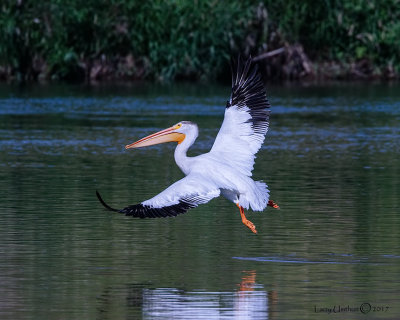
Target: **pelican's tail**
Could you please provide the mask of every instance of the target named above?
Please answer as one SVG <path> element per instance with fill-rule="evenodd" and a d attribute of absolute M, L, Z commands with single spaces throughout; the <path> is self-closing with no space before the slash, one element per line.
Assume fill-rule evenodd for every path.
<path fill-rule="evenodd" d="M 267 184 L 261 181 L 255 181 L 256 190 L 256 201 L 250 203 L 251 207 L 253 211 L 260 211 L 264 210 L 267 206 L 269 199 L 269 192 Z"/>

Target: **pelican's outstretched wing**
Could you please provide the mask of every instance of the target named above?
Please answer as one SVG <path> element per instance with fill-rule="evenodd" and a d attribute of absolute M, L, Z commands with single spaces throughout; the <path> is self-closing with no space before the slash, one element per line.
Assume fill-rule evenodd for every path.
<path fill-rule="evenodd" d="M 175 216 L 183 213 L 192 208 L 196 207 L 200 204 L 206 203 L 212 199 L 219 196 L 220 192 L 219 188 L 199 175 L 193 174 L 189 174 L 188 176 L 176 182 L 154 197 L 139 204 L 129 206 L 120 210 L 112 208 L 105 203 L 97 191 L 96 193 L 101 203 L 109 210 L 123 213 L 128 216 L 143 218 L 151 218 Z"/>
<path fill-rule="evenodd" d="M 250 58 L 245 62 L 239 57 L 236 67 L 232 62 L 232 91 L 230 99 L 227 103 L 223 122 L 210 153 L 219 158 L 229 163 L 246 175 L 250 176 L 253 169 L 255 155 L 261 147 L 268 129 L 269 123 L 270 105 L 266 96 L 266 91 L 256 64 L 254 64 Z"/>

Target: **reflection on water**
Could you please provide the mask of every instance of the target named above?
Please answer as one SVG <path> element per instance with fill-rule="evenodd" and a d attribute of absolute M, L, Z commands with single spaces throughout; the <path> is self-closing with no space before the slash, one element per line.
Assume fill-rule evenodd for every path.
<path fill-rule="evenodd" d="M 96 199 L 95 190 L 99 189 L 110 204 L 120 207 L 146 200 L 183 176 L 173 160 L 173 145 L 166 144 L 128 152 L 123 148 L 126 144 L 181 120 L 191 120 L 199 124 L 200 135 L 188 154 L 195 155 L 209 151 L 221 123 L 229 88 L 214 86 L 181 86 L 81 87 L 67 86 L 37 87 L 18 90 L 9 86 L 0 86 L 0 319 L 41 319 L 48 320 L 97 319 L 101 320 L 174 318 L 241 319 L 322 319 L 324 314 L 314 312 L 333 305 L 359 306 L 365 303 L 388 306 L 385 312 L 366 315 L 371 319 L 397 319 L 400 273 L 400 126 L 400 87 L 396 85 L 347 85 L 346 86 L 272 87 L 268 90 L 272 106 L 271 125 L 264 146 L 257 156 L 254 178 L 268 182 L 272 197 L 282 209 L 247 214 L 260 232 L 255 236 L 242 224 L 237 207 L 222 198 L 217 198 L 177 218 L 138 220 L 105 211 Z M 339 319 L 366 319 L 365 313 L 334 315 Z"/>
<path fill-rule="evenodd" d="M 174 288 L 149 288 L 142 285 L 131 285 L 127 291 L 126 296 L 126 302 L 129 307 L 131 314 L 137 314 L 142 313 L 143 319 L 149 320 L 154 319 L 228 319 L 246 320 L 253 319 L 274 319 L 274 308 L 277 303 L 277 293 L 274 291 L 266 292 L 263 286 L 256 283 L 256 271 L 243 271 L 242 278 L 235 291 L 213 292 L 198 290 L 187 291 Z M 98 309 L 101 314 L 107 313 L 107 306 L 112 298 L 108 293 L 104 293 L 100 296 Z M 107 292 L 112 291 L 107 288 Z"/>

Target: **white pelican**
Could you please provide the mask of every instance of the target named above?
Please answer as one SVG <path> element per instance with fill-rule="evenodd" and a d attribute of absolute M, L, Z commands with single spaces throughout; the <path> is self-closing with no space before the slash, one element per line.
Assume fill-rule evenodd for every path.
<path fill-rule="evenodd" d="M 257 233 L 255 225 L 245 217 L 244 209 L 250 208 L 254 211 L 263 211 L 268 205 L 276 208 L 280 207 L 269 198 L 269 191 L 266 184 L 261 181 L 255 181 L 251 179 L 255 156 L 263 143 L 269 124 L 270 105 L 266 97 L 266 91 L 256 64 L 250 58 L 245 62 L 239 57 L 237 65 L 232 64 L 232 90 L 230 98 L 226 105 L 224 120 L 210 152 L 194 157 L 188 157 L 186 153 L 189 148 L 195 141 L 198 135 L 198 127 L 195 123 L 188 121 L 182 121 L 169 128 L 150 135 L 126 146 L 125 149 L 138 148 L 173 141 L 178 143 L 174 154 L 176 163 L 186 176 L 173 184 L 153 198 L 120 210 L 112 208 L 103 201 L 100 195 L 96 190 L 97 198 L 107 209 L 123 213 L 128 216 L 143 218 L 149 218 L 173 216 L 184 213 L 188 210 L 208 202 L 212 199 L 221 195 L 236 204 L 240 211 L 243 224 L 250 228 L 253 233 Z"/>

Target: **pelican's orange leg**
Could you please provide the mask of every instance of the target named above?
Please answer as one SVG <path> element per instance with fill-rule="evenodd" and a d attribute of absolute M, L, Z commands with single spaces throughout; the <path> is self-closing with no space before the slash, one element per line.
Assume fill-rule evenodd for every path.
<path fill-rule="evenodd" d="M 272 200 L 269 200 L 267 205 L 272 207 L 276 209 L 280 209 L 279 205 Z"/>
<path fill-rule="evenodd" d="M 238 204 L 236 204 L 240 211 L 241 216 L 243 224 L 247 226 L 253 233 L 257 234 L 257 232 L 254 224 L 246 218 L 243 207 L 242 207 Z"/>

